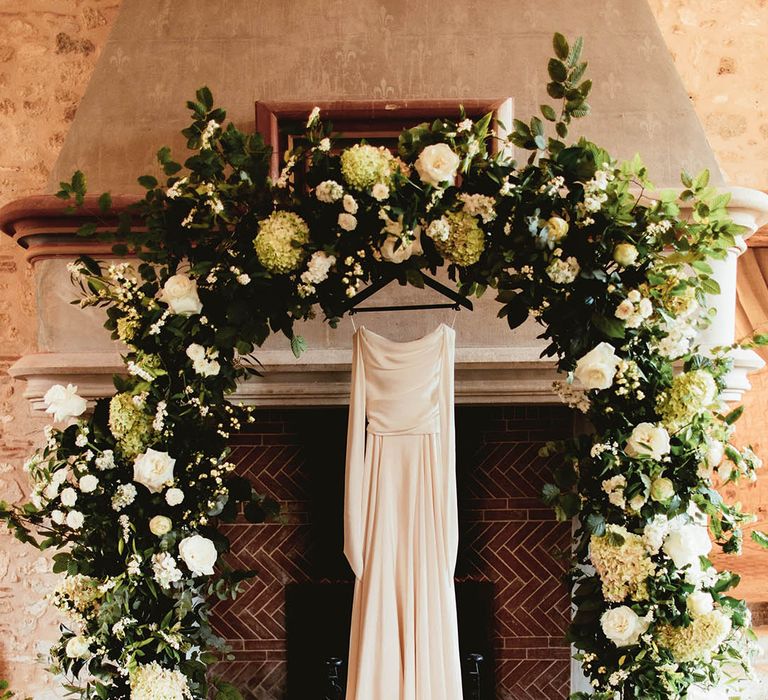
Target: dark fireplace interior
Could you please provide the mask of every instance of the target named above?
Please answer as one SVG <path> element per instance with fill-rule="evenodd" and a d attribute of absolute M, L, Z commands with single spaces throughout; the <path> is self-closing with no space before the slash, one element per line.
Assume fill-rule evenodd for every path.
<path fill-rule="evenodd" d="M 218 673 L 239 685 L 246 697 L 261 700 L 320 700 L 329 696 L 327 661 L 334 656 L 342 660 L 339 675 L 344 686 L 353 577 L 342 552 L 342 513 L 347 409 L 329 408 L 260 411 L 251 431 L 232 438 L 233 458 L 255 487 L 276 497 L 283 506 L 285 523 L 256 525 L 238 523 L 227 527 L 232 541 L 231 563 L 260 572 L 236 600 L 216 604 L 214 625 L 233 648 L 234 660 L 220 665 Z M 558 700 L 569 693 L 569 649 L 562 636 L 568 619 L 568 595 L 561 581 L 565 561 L 557 555 L 570 546 L 570 525 L 557 522 L 538 498 L 551 466 L 537 454 L 542 442 L 571 434 L 572 418 L 562 407 L 458 407 L 456 412 L 457 466 L 460 515 L 460 548 L 456 574 L 461 650 L 465 674 L 465 700 L 474 697 L 468 654 L 479 653 L 485 658 L 481 664 L 482 700 Z"/>

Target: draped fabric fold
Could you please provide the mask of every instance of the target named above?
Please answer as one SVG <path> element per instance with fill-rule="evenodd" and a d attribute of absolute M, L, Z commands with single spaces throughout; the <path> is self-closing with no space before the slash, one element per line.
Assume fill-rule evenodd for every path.
<path fill-rule="evenodd" d="M 345 552 L 356 577 L 351 626 L 346 700 L 462 700 L 456 607 L 453 577 L 458 539 L 453 404 L 454 332 L 444 324 L 419 340 L 399 343 L 361 328 L 355 332 L 348 444 L 345 507 Z"/>

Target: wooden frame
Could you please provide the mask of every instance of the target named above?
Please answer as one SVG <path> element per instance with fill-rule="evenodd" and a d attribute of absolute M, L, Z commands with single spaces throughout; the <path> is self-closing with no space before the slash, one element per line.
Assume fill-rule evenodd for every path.
<path fill-rule="evenodd" d="M 330 120 L 342 139 L 359 140 L 364 138 L 374 144 L 392 144 L 403 130 L 419 123 L 441 117 L 458 117 L 461 105 L 469 118 L 476 119 L 492 111 L 497 122 L 495 133 L 502 140 L 512 127 L 513 113 L 513 98 L 483 99 L 454 99 L 389 101 L 385 100 L 349 101 L 255 102 L 255 119 L 256 129 L 272 149 L 270 172 L 273 179 L 278 177 L 282 166 L 284 153 L 291 147 L 294 137 L 303 134 L 308 116 L 315 106 L 320 108 L 322 118 Z M 494 146 L 498 151 L 499 141 L 494 141 Z"/>

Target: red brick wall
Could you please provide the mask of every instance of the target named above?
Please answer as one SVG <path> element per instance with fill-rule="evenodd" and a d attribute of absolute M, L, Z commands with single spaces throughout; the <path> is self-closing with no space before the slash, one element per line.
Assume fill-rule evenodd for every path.
<path fill-rule="evenodd" d="M 555 522 L 538 497 L 550 466 L 536 454 L 542 441 L 569 433 L 571 422 L 568 412 L 552 407 L 504 408 L 458 407 L 456 418 L 461 534 L 457 579 L 493 582 L 494 588 L 494 626 L 496 694 L 500 700 L 555 700 L 568 696 L 569 650 L 562 638 L 568 615 L 568 596 L 560 580 L 564 565 L 555 553 L 570 546 L 570 525 Z M 351 576 L 342 555 L 341 505 L 346 413 L 342 408 L 262 412 L 252 432 L 233 439 L 234 459 L 256 487 L 280 499 L 286 513 L 286 524 L 232 525 L 229 531 L 233 542 L 231 562 L 259 571 L 235 602 L 219 603 L 215 609 L 215 626 L 233 647 L 235 660 L 219 667 L 220 674 L 241 686 L 247 698 L 283 700 L 286 696 L 285 585 L 294 582 L 343 581 Z"/>

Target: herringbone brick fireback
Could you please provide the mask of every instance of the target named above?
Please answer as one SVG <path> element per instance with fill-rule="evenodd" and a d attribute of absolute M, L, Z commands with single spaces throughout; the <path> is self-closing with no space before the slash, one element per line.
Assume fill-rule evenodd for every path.
<path fill-rule="evenodd" d="M 572 422 L 570 414 L 560 407 L 457 407 L 456 416 L 460 519 L 460 548 L 456 580 L 489 582 L 493 591 L 492 639 L 497 700 L 556 700 L 567 697 L 569 688 L 569 649 L 563 638 L 570 608 L 567 592 L 561 581 L 565 563 L 557 554 L 570 546 L 570 526 L 555 521 L 538 496 L 552 466 L 536 454 L 542 442 L 570 434 Z M 246 698 L 261 700 L 312 700 L 316 698 L 287 696 L 286 586 L 293 583 L 349 582 L 353 577 L 342 555 L 342 515 L 346 409 L 260 411 L 250 431 L 232 438 L 233 458 L 241 474 L 248 477 L 257 489 L 280 500 L 285 515 L 283 523 L 254 525 L 242 522 L 226 526 L 233 545 L 228 560 L 235 566 L 258 571 L 235 601 L 219 602 L 214 609 L 214 626 L 233 648 L 234 660 L 217 666 L 217 674 L 238 685 Z M 323 645 L 323 628 L 314 631 L 319 646 Z"/>

